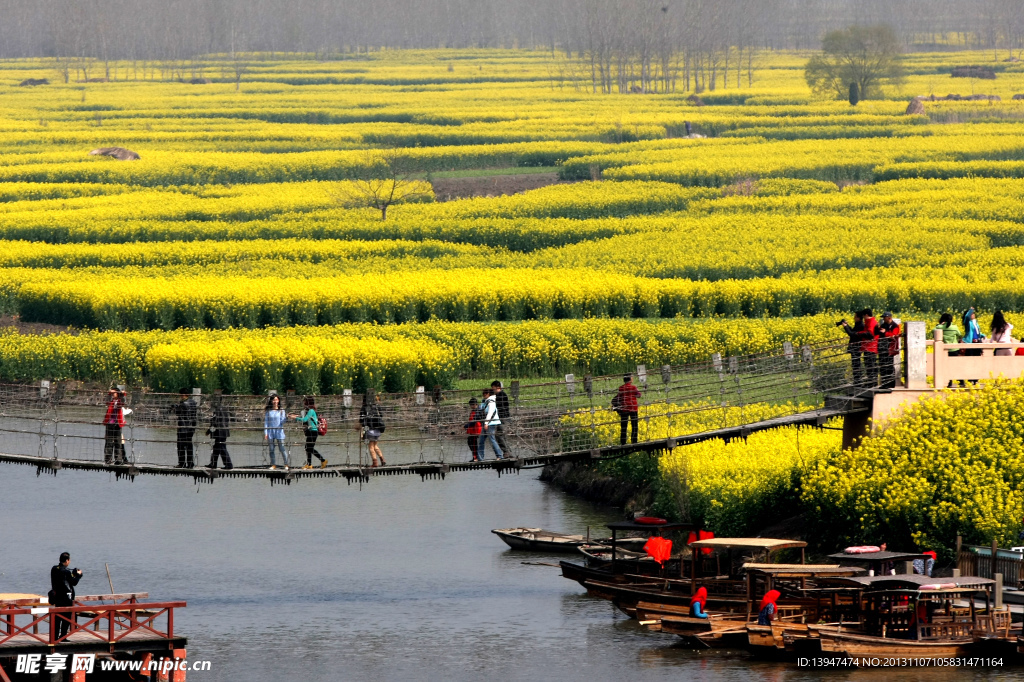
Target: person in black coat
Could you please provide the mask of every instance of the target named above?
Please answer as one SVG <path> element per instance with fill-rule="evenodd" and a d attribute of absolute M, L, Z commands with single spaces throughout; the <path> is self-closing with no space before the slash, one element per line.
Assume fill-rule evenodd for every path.
<path fill-rule="evenodd" d="M 77 568 L 69 569 L 70 557 L 69 552 L 63 552 L 59 558 L 59 563 L 51 568 L 51 589 L 48 596 L 51 605 L 58 607 L 69 607 L 74 605 L 75 589 L 84 572 Z M 67 635 L 70 628 L 70 622 L 62 617 L 58 616 L 56 625 L 57 629 L 56 640 Z M 76 618 L 72 613 L 69 618 Z"/>
<path fill-rule="evenodd" d="M 213 448 L 210 462 L 207 468 L 216 469 L 218 457 L 222 457 L 225 470 L 233 469 L 233 465 L 225 443 L 230 435 L 231 414 L 228 408 L 223 403 L 222 399 L 218 396 L 215 400 L 210 426 L 207 432 L 213 440 Z"/>
<path fill-rule="evenodd" d="M 178 460 L 177 468 L 191 468 L 195 466 L 193 439 L 197 423 L 197 406 L 195 401 L 188 393 L 187 389 L 181 389 L 179 392 L 181 399 L 170 411 L 177 417 L 177 437 L 176 441 Z"/>
<path fill-rule="evenodd" d="M 508 395 L 504 393 L 502 385 L 500 381 L 496 380 L 491 383 L 492 390 L 495 396 L 496 407 L 499 419 L 502 423 L 497 426 L 495 436 L 503 453 L 510 453 L 509 449 L 504 436 L 505 425 L 509 423 L 510 415 L 510 406 Z"/>

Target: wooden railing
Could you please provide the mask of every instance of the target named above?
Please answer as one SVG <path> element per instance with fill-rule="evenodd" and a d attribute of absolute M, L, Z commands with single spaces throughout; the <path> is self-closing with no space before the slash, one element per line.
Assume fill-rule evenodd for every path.
<path fill-rule="evenodd" d="M 140 602 L 132 600 L 114 604 L 79 604 L 68 607 L 13 605 L 0 606 L 0 647 L 29 644 L 53 645 L 68 641 L 72 636 L 83 635 L 75 638 L 76 643 L 90 643 L 115 644 L 129 639 L 174 640 L 174 609 L 186 607 L 186 602 Z M 58 638 L 60 626 L 66 627 L 67 632 Z"/>
<path fill-rule="evenodd" d="M 961 576 L 969 576 L 993 579 L 996 573 L 1002 574 L 1002 585 L 1010 587 L 1019 587 L 1024 581 L 1024 555 L 997 547 L 960 546 L 957 556 L 957 566 Z M 1007 556 L 1008 552 L 1018 556 Z"/>

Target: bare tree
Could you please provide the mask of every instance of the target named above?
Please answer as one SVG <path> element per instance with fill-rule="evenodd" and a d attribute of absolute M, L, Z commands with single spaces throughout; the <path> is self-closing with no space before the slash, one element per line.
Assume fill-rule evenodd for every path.
<path fill-rule="evenodd" d="M 371 150 L 365 154 L 362 165 L 363 169 L 357 177 L 337 190 L 337 196 L 341 204 L 347 207 L 369 207 L 380 211 L 382 222 L 387 219 L 388 209 L 395 204 L 425 199 L 433 195 L 428 183 L 420 178 L 422 171 L 417 162 L 399 149 L 389 148 L 378 150 Z"/>

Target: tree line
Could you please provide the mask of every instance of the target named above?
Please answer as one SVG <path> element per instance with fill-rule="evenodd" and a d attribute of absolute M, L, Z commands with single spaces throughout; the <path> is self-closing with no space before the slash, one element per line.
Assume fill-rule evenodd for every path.
<path fill-rule="evenodd" d="M 1009 55 L 1024 46 L 1024 0 L 783 0 L 41 0 L 0 0 L 0 58 L 47 57 L 63 60 L 65 68 L 99 61 L 107 78 L 110 61 L 157 62 L 162 77 L 187 70 L 187 63 L 204 55 L 264 54 L 324 59 L 389 48 L 477 47 L 546 49 L 552 53 L 559 78 L 600 91 L 708 90 L 751 83 L 758 52 L 775 49 L 818 49 L 826 32 L 852 25 L 888 24 L 905 49 L 989 48 Z"/>

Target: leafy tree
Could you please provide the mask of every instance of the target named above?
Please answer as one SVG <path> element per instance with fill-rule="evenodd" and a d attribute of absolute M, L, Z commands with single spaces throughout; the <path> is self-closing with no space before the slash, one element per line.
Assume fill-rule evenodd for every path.
<path fill-rule="evenodd" d="M 901 48 L 898 38 L 891 27 L 884 25 L 871 26 L 852 26 L 845 29 L 829 32 L 822 41 L 822 54 L 811 57 L 805 68 L 805 77 L 808 84 L 819 94 L 835 93 L 838 98 L 843 98 L 853 91 L 849 84 L 856 84 L 860 100 L 867 98 L 872 89 L 883 83 L 897 83 L 902 81 L 903 71 L 900 61 Z"/>

